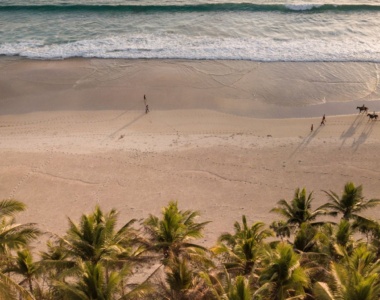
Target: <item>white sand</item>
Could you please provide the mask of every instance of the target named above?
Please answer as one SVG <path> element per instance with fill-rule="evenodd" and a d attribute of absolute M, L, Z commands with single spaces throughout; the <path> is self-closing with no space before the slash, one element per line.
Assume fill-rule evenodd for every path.
<path fill-rule="evenodd" d="M 380 197 L 380 121 L 369 121 L 365 115 L 358 115 L 355 106 L 364 103 L 372 110 L 380 110 L 378 98 L 377 64 L 264 64 L 249 62 L 212 62 L 96 60 L 37 61 L 2 58 L 0 64 L 0 199 L 13 197 L 26 203 L 29 209 L 18 218 L 18 222 L 37 222 L 43 230 L 63 235 L 67 228 L 67 216 L 77 221 L 81 214 L 90 212 L 97 203 L 105 210 L 115 208 L 120 211 L 121 222 L 134 218 L 146 218 L 150 213 L 157 214 L 171 200 L 178 200 L 181 208 L 199 210 L 202 215 L 201 220 L 210 220 L 203 243 L 212 245 L 221 231 L 232 231 L 234 221 L 240 221 L 243 213 L 252 221 L 263 221 L 268 223 L 278 217 L 267 212 L 282 198 L 290 200 L 297 186 L 313 192 L 316 206 L 325 202 L 327 198 L 321 190 L 332 190 L 340 194 L 345 183 L 352 180 L 356 185 L 363 184 L 366 198 Z M 146 94 L 151 113 L 144 114 L 143 94 Z M 350 77 L 354 68 L 361 79 L 353 82 Z M 307 75 L 311 77 L 307 79 L 308 89 L 298 81 Z M 319 126 L 323 112 L 327 117 L 326 126 Z M 282 90 L 287 101 L 287 106 L 281 105 Z M 379 210 L 372 210 L 368 215 L 377 218 Z M 330 87 L 334 84 L 338 87 L 335 95 Z M 345 97 L 348 88 L 351 99 Z M 310 132 L 310 125 L 314 123 L 314 131 Z M 333 96 L 323 99 L 323 94 Z"/>

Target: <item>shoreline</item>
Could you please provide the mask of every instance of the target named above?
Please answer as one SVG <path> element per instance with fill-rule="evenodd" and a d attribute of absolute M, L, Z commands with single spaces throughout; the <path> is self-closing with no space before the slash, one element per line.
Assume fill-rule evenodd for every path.
<path fill-rule="evenodd" d="M 17 219 L 18 223 L 35 222 L 44 230 L 63 235 L 67 227 L 67 216 L 76 222 L 81 214 L 90 213 L 98 203 L 105 211 L 114 208 L 120 211 L 120 221 L 135 218 L 146 218 L 150 214 L 159 214 L 161 208 L 171 200 L 178 200 L 180 209 L 200 210 L 202 220 L 213 221 L 206 228 L 205 237 L 200 243 L 210 246 L 222 232 L 232 230 L 233 223 L 240 220 L 243 213 L 249 221 L 263 221 L 268 223 L 278 217 L 268 211 L 282 198 L 291 199 L 295 189 L 305 187 L 308 192 L 314 191 L 315 206 L 327 201 L 321 190 L 332 190 L 340 195 L 345 182 L 352 181 L 357 185 L 363 184 L 365 198 L 379 198 L 380 190 L 380 121 L 371 121 L 363 114 L 358 114 L 354 100 L 348 101 L 345 95 L 363 95 L 358 104 L 366 98 L 371 113 L 378 101 L 377 64 L 323 64 L 313 65 L 238 63 L 213 61 L 203 62 L 183 61 L 179 62 L 110 60 L 96 60 L 42 61 L 20 60 L 9 64 L 0 58 L 0 88 L 2 95 L 0 102 L 0 199 L 12 198 L 25 202 L 28 210 Z M 327 98 L 325 105 L 313 103 L 321 91 L 337 99 L 341 97 L 340 103 Z M 147 96 L 150 112 L 146 115 L 143 94 Z M 319 125 L 324 112 L 327 118 L 326 126 Z M 368 211 L 370 216 L 377 217 L 379 210 Z M 287 106 L 280 105 L 282 98 L 290 101 Z M 361 74 L 360 80 L 350 81 L 354 75 Z M 307 116 L 307 109 L 313 110 L 312 116 Z M 296 77 L 289 78 L 289 69 Z"/>
<path fill-rule="evenodd" d="M 176 58 L 158 58 L 160 57 L 146 58 L 108 57 L 88 56 L 90 57 L 78 56 L 66 57 L 62 58 L 58 58 L 50 57 L 52 58 L 42 57 L 31 57 L 18 55 L 14 55 L 0 54 L 0 59 L 4 58 L 19 60 L 42 61 L 57 61 L 80 60 L 120 60 L 143 61 L 179 61 L 177 62 L 186 61 L 225 61 L 238 62 L 243 61 L 261 63 L 371 63 L 376 64 L 380 63 L 380 61 L 376 60 L 260 60 L 237 58 L 225 58 L 221 59 L 221 58 L 216 59 L 212 58 L 182 58 L 184 57 Z"/>

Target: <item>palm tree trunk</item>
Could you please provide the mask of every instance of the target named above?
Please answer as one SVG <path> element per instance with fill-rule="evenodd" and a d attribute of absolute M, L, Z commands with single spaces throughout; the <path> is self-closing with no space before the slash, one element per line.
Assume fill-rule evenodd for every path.
<path fill-rule="evenodd" d="M 247 275 L 251 273 L 254 265 L 254 262 L 252 261 L 247 261 L 245 265 L 244 271 L 244 275 Z"/>
<path fill-rule="evenodd" d="M 122 297 L 121 297 L 122 299 L 125 295 L 124 284 L 124 277 L 122 277 L 121 280 L 120 285 L 121 283 L 121 293 Z"/>
<path fill-rule="evenodd" d="M 28 280 L 29 288 L 32 295 L 33 293 L 33 287 L 31 278 L 29 276 Z"/>
<path fill-rule="evenodd" d="M 108 287 L 109 281 L 109 269 L 107 261 L 105 265 L 106 277 L 106 283 Z"/>

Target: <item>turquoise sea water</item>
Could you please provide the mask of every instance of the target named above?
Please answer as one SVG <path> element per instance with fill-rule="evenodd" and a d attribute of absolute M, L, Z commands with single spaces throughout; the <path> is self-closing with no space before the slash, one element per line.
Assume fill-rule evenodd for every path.
<path fill-rule="evenodd" d="M 240 59 L 260 61 L 367 61 L 380 62 L 380 0 L 370 1 L 337 0 L 325 1 L 280 1 L 192 0 L 0 0 L 0 55 L 48 59 L 58 59 L 74 57 L 125 58 L 174 58 L 197 59 Z"/>

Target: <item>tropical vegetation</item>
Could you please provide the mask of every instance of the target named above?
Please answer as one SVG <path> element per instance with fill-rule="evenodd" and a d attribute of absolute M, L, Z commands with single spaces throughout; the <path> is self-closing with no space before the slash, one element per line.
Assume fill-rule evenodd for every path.
<path fill-rule="evenodd" d="M 161 299 L 184 300 L 196 299 L 225 300 L 283 300 L 287 299 L 324 300 L 367 300 L 380 299 L 380 223 L 365 216 L 363 212 L 380 204 L 380 199 L 366 199 L 363 194 L 363 187 L 348 181 L 341 194 L 331 191 L 324 191 L 327 202 L 313 210 L 313 193 L 307 193 L 305 188 L 296 188 L 292 200 L 281 199 L 271 211 L 280 218 L 269 224 L 244 216 L 233 224 L 233 230 L 221 234 L 213 246 L 209 248 L 197 242 L 204 234 L 208 221 L 199 221 L 200 215 L 198 211 L 180 209 L 177 202 L 171 201 L 162 210 L 160 215 L 150 215 L 141 220 L 120 220 L 117 210 L 104 211 L 97 205 L 91 213 L 82 215 L 78 221 L 68 218 L 68 226 L 64 236 L 50 235 L 43 252 L 36 253 L 33 245 L 37 238 L 43 234 L 34 223 L 20 224 L 16 222 L 16 215 L 26 209 L 22 202 L 12 199 L 0 200 L 0 299 L 55 300 L 86 300 Z"/>

